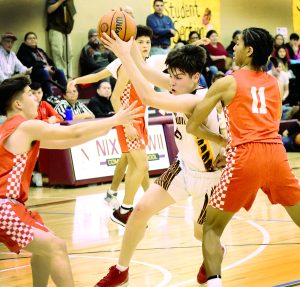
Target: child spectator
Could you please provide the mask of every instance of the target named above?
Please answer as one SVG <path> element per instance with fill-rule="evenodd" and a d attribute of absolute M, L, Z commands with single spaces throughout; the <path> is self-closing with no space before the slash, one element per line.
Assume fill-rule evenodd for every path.
<path fill-rule="evenodd" d="M 62 122 L 63 118 L 58 114 L 50 104 L 45 101 L 42 101 L 43 93 L 41 85 L 39 82 L 33 82 L 30 86 L 33 95 L 36 97 L 39 104 L 38 111 L 38 115 L 36 119 L 42 120 L 51 124 L 56 123 Z"/>

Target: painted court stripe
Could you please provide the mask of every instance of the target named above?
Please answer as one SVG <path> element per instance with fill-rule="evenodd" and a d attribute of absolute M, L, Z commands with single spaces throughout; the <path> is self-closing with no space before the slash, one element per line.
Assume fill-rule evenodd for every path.
<path fill-rule="evenodd" d="M 287 282 L 289 283 L 282 283 L 284 284 L 273 286 L 276 287 L 287 287 L 300 286 L 300 280 L 296 280 L 298 281 Z"/>
<path fill-rule="evenodd" d="M 162 273 L 163 277 L 163 280 L 154 287 L 163 287 L 167 285 L 170 281 L 172 278 L 172 276 L 170 272 L 166 269 L 159 265 L 157 265 L 141 261 L 133 260 L 131 262 L 136 264 L 140 264 L 146 266 L 147 266 L 158 271 L 158 272 Z M 97 256 L 77 255 L 69 255 L 70 258 L 87 258 L 99 260 L 100 259 L 110 260 L 118 262 L 116 261 L 119 259 L 115 258 L 105 257 Z M 29 265 L 24 265 L 15 267 L 11 268 L 7 268 L 2 270 L 0 270 L 0 274 L 1 273 L 18 269 L 27 268 L 31 266 Z"/>
<path fill-rule="evenodd" d="M 234 263 L 229 265 L 224 268 L 222 268 L 222 271 L 224 271 L 235 267 L 242 264 L 247 261 L 258 255 L 260 253 L 266 248 L 270 241 L 270 236 L 266 229 L 265 229 L 261 226 L 250 220 L 246 220 L 246 222 L 254 227 L 260 231 L 263 237 L 262 244 L 258 249 L 251 253 L 247 256 L 239 260 Z M 195 279 L 191 279 L 182 282 L 171 285 L 170 287 L 175 287 L 184 286 L 188 284 L 196 282 L 195 281 Z M 240 220 L 244 220 L 243 218 L 238 216 L 234 216 L 235 219 Z"/>

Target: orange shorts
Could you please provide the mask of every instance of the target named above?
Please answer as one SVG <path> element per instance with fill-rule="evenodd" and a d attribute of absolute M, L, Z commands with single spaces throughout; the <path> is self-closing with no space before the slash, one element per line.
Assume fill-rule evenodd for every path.
<path fill-rule="evenodd" d="M 214 188 L 209 204 L 213 207 L 222 210 L 230 212 L 236 212 L 242 207 L 249 211 L 254 201 L 258 190 L 260 187 L 268 197 L 272 204 L 280 204 L 284 206 L 292 206 L 300 202 L 300 186 L 299 182 L 293 173 L 289 165 L 285 149 L 282 144 L 270 143 L 246 143 L 232 148 L 228 151 L 227 162 L 225 167 L 222 172 L 221 178 L 219 182 Z"/>
<path fill-rule="evenodd" d="M 118 139 L 122 153 L 128 152 L 134 150 L 143 149 L 147 146 L 148 142 L 148 135 L 146 127 L 144 118 L 142 118 L 139 123 L 137 123 L 133 125 L 136 129 L 138 134 L 138 139 L 132 141 L 128 139 L 123 126 L 116 126 L 116 128 Z"/>
<path fill-rule="evenodd" d="M 9 199 L 0 199 L 0 242 L 5 244 L 9 250 L 13 252 L 18 253 L 25 247 L 33 240 L 33 227 L 40 229 L 47 232 L 50 230 L 44 225 L 42 220 L 38 212 L 34 211 L 29 211 L 26 206 L 21 203 L 17 203 L 16 204 L 14 200 L 10 201 Z"/>

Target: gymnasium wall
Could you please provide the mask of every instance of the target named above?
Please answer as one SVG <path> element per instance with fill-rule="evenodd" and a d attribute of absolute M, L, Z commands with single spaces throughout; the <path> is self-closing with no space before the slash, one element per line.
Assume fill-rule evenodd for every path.
<path fill-rule="evenodd" d="M 293 30 L 292 7 L 292 0 L 253 0 L 249 1 L 241 0 L 221 0 L 221 29 L 220 33 L 222 42 L 226 47 L 230 41 L 232 33 L 236 28 L 241 29 L 251 26 L 260 26 L 267 29 L 274 34 L 276 33 L 276 27 L 287 27 L 290 34 Z M 41 0 L 0 0 L 0 33 L 7 31 L 11 31 L 19 38 L 15 45 L 14 50 L 17 50 L 23 39 L 25 33 L 29 31 L 33 31 L 37 33 L 40 47 L 48 51 L 47 35 L 45 31 L 46 22 L 45 1 Z M 99 17 L 111 8 L 116 7 L 128 5 L 133 7 L 135 11 L 135 17 L 138 24 L 145 24 L 145 20 L 147 15 L 152 12 L 152 7 L 149 0 L 111 0 L 107 1 L 103 0 L 74 0 L 77 10 L 75 17 L 75 23 L 73 31 L 71 35 L 74 54 L 74 74 L 76 77 L 78 69 L 78 60 L 81 48 L 87 41 L 87 31 L 92 27 L 96 27 Z"/>

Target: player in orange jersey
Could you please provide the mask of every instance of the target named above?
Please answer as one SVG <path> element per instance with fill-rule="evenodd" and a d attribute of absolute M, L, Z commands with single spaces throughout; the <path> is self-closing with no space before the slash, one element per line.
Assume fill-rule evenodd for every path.
<path fill-rule="evenodd" d="M 272 51 L 273 39 L 269 32 L 260 28 L 249 28 L 242 31 L 234 48 L 234 60 L 241 69 L 236 71 L 231 75 L 217 81 L 212 85 L 202 102 L 197 105 L 187 124 L 188 131 L 199 137 L 207 137 L 207 130 L 202 130 L 201 124 L 220 100 L 224 103 L 224 111 L 227 122 L 228 141 L 227 146 L 227 163 L 222 172 L 221 179 L 214 189 L 207 211 L 207 220 L 204 226 L 203 247 L 204 260 L 208 278 L 208 287 L 222 287 L 221 274 L 222 255 L 220 245 L 220 238 L 226 226 L 236 212 L 243 207 L 249 211 L 260 187 L 266 195 L 272 204 L 281 204 L 286 210 L 295 223 L 300 227 L 300 186 L 289 165 L 284 147 L 278 132 L 281 114 L 281 100 L 280 89 L 276 79 L 265 72 L 264 68 Z"/>
<path fill-rule="evenodd" d="M 132 110 L 133 104 L 126 110 L 121 109 L 116 115 L 110 118 L 82 123 L 67 127 L 63 126 L 51 125 L 43 121 L 34 120 L 38 113 L 38 103 L 29 86 L 29 80 L 25 77 L 14 79 L 7 79 L 0 84 L 0 114 L 7 116 L 7 120 L 0 126 L 0 242 L 5 244 L 10 251 L 19 253 L 22 248 L 32 253 L 31 261 L 33 282 L 33 286 L 46 286 L 50 275 L 56 286 L 70 287 L 74 285 L 70 264 L 65 242 L 50 231 L 44 224 L 39 214 L 28 210 L 24 204 L 28 198 L 28 191 L 33 170 L 36 163 L 40 147 L 48 149 L 63 149 L 84 143 L 105 133 L 114 126 L 120 124 L 131 124 L 133 119 L 142 116 L 137 113 L 139 109 Z"/>

